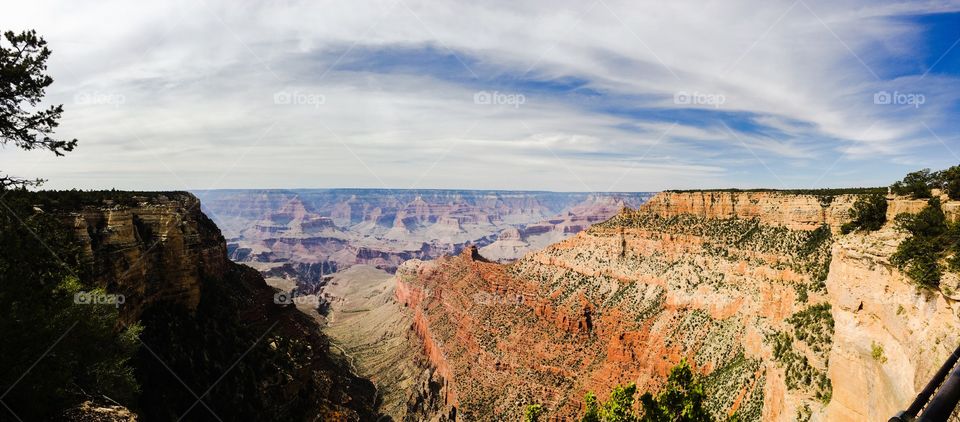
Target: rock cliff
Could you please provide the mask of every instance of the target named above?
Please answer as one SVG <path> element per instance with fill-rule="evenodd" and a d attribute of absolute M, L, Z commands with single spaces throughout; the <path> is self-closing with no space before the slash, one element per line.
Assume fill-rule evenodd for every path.
<path fill-rule="evenodd" d="M 422 351 L 444 381 L 444 401 L 466 420 L 516 420 L 526 404 L 544 404 L 549 416 L 569 419 L 579 414 L 587 390 L 604 397 L 617 384 L 636 382 L 641 390 L 658 390 L 670 367 L 686 357 L 705 378 L 710 412 L 719 418 L 735 413 L 744 420 L 885 420 L 906 405 L 958 343 L 956 303 L 941 291 L 919 290 L 887 262 L 902 235 L 889 224 L 876 233 L 839 235 L 855 195 L 826 196 L 778 192 L 670 192 L 657 195 L 636 211 L 628 211 L 508 266 L 487 262 L 475 250 L 429 262 L 409 261 L 397 271 L 395 295 L 414 317 L 411 329 L 420 339 Z M 890 209 L 919 210 L 908 200 L 890 198 Z M 956 206 L 948 202 L 948 216 Z"/>
<path fill-rule="evenodd" d="M 241 420 L 369 420 L 378 418 L 375 386 L 353 374 L 346 363 L 331 356 L 329 341 L 308 317 L 292 308 L 274 304 L 274 292 L 256 270 L 229 261 L 226 244 L 217 226 L 201 212 L 199 200 L 189 193 L 68 192 L 39 194 L 37 209 L 58 215 L 73 233 L 82 250 L 81 277 L 85 285 L 99 287 L 126 298 L 119 309 L 125 324 L 140 323 L 143 327 L 140 352 L 133 364 L 143 393 L 136 409 L 141 420 Z M 194 393 L 206 391 L 202 404 Z"/>
<path fill-rule="evenodd" d="M 128 300 L 121 309 L 124 319 L 129 322 L 138 320 L 144 309 L 154 303 L 169 302 L 194 310 L 199 305 L 202 280 L 223 280 L 231 263 L 226 258 L 226 245 L 216 226 L 201 212 L 199 200 L 190 194 L 171 193 L 149 196 L 135 196 L 130 199 L 136 204 L 118 205 L 109 200 L 96 206 L 87 206 L 64 214 L 63 219 L 74 231 L 80 242 L 89 281 L 110 291 L 125 295 Z"/>

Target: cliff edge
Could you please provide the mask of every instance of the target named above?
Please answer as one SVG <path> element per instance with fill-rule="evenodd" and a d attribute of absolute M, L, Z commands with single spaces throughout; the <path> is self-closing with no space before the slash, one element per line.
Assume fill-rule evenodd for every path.
<path fill-rule="evenodd" d="M 827 195 L 783 192 L 662 192 L 637 210 L 626 210 L 610 220 L 507 266 L 484 261 L 471 252 L 430 262 L 409 261 L 398 270 L 396 296 L 414 314 L 413 328 L 429 361 L 442 378 L 445 404 L 467 419 L 517 419 L 527 404 L 543 404 L 550 417 L 573 419 L 582 411 L 582 399 L 588 390 L 603 398 L 615 385 L 636 382 L 640 390 L 657 391 L 671 367 L 685 357 L 704 378 L 710 412 L 719 419 L 735 414 L 744 420 L 885 420 L 906 405 L 960 341 L 953 293 L 919 289 L 888 263 L 901 237 L 891 224 L 871 234 L 838 234 L 858 194 Z M 922 202 L 890 197 L 890 212 L 918 212 Z M 957 219 L 956 202 L 943 206 L 949 219 Z"/>
<path fill-rule="evenodd" d="M 40 192 L 35 195 L 36 210 L 57 215 L 72 232 L 81 249 L 81 276 L 83 284 L 125 297 L 119 311 L 124 324 L 140 323 L 144 327 L 139 354 L 132 363 L 142 390 L 139 402 L 132 410 L 143 420 L 241 420 L 368 420 L 378 418 L 376 391 L 371 383 L 352 374 L 347 364 L 331 357 L 328 340 L 310 319 L 293 308 L 274 304 L 274 292 L 256 270 L 229 261 L 224 239 L 216 225 L 201 212 L 198 198 L 186 192 L 110 192 Z"/>

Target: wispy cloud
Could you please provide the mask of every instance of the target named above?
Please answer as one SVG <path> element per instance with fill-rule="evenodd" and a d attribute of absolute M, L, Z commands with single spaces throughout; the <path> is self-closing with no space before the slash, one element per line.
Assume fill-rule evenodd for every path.
<path fill-rule="evenodd" d="M 0 28 L 37 28 L 53 46 L 51 101 L 66 103 L 62 134 L 82 140 L 79 149 L 65 158 L 7 150 L 0 154 L 0 169 L 27 177 L 46 176 L 54 187 L 182 188 L 183 183 L 201 188 L 226 171 L 222 187 L 397 186 L 582 190 L 584 184 L 602 190 L 616 181 L 618 191 L 704 186 L 885 184 L 912 165 L 943 166 L 952 160 L 947 150 L 956 148 L 957 79 L 960 50 L 948 50 L 957 38 L 959 2 L 790 1 L 760 2 L 524 2 L 480 3 L 383 0 L 351 3 L 186 1 L 149 5 L 115 1 L 84 4 L 62 1 L 16 3 L 0 17 Z M 266 140 L 257 137 L 273 125 Z"/>

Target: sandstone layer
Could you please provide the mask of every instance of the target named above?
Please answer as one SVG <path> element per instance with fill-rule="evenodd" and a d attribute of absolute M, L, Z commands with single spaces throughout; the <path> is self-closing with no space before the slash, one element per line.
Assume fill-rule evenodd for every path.
<path fill-rule="evenodd" d="M 719 419 L 735 413 L 743 420 L 885 420 L 906 406 L 958 343 L 956 303 L 940 290 L 920 290 L 889 265 L 889 257 L 902 237 L 891 223 L 875 234 L 838 234 L 856 197 L 849 195 L 827 197 L 776 192 L 677 192 L 660 194 L 636 211 L 628 211 L 508 266 L 489 262 L 475 249 L 431 262 L 409 261 L 396 272 L 396 299 L 409 308 L 422 352 L 443 380 L 445 404 L 465 420 L 517 420 L 527 404 L 545 405 L 549 417 L 567 420 L 578 416 L 587 390 L 604 397 L 614 385 L 635 381 L 642 390 L 657 391 L 671 367 L 685 357 L 705 379 L 710 412 Z M 891 210 L 920 210 L 907 200 L 889 198 Z M 956 205 L 947 202 L 948 215 Z"/>

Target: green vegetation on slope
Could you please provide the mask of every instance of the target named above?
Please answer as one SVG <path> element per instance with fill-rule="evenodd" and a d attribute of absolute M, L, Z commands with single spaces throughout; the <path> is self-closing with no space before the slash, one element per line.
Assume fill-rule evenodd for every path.
<path fill-rule="evenodd" d="M 960 166 L 953 166 L 944 170 L 933 172 L 929 169 L 924 169 L 907 174 L 902 180 L 895 183 L 890 187 L 893 193 L 900 195 L 908 195 L 915 199 L 923 199 L 932 197 L 932 189 L 938 189 L 947 194 L 950 199 L 956 200 L 960 199 Z"/>
<path fill-rule="evenodd" d="M 787 320 L 794 328 L 794 334 L 797 340 L 807 343 L 810 349 L 819 355 L 825 363 L 832 343 L 832 338 L 834 330 L 834 321 L 831 312 L 831 304 L 824 302 L 809 307 L 792 315 Z"/>
<path fill-rule="evenodd" d="M 812 392 L 816 398 L 826 404 L 832 399 L 832 385 L 825 372 L 812 366 L 806 356 L 797 349 L 792 334 L 777 331 L 767 336 L 767 341 L 772 344 L 774 360 L 785 370 L 787 387 L 792 390 Z"/>
<path fill-rule="evenodd" d="M 591 227 L 591 231 L 622 228 L 643 228 L 673 235 L 691 235 L 704 238 L 704 248 L 709 254 L 732 261 L 745 261 L 760 264 L 758 256 L 766 255 L 779 257 L 777 262 L 768 263 L 779 269 L 789 268 L 799 273 L 810 275 L 811 282 L 808 288 L 815 291 L 824 291 L 826 277 L 830 262 L 830 248 L 833 239 L 828 226 L 822 226 L 815 230 L 793 230 L 783 227 L 762 224 L 758 219 L 710 219 L 688 214 L 666 217 L 640 211 L 626 211 Z"/>
<path fill-rule="evenodd" d="M 634 399 L 637 389 L 635 384 L 614 387 L 607 401 L 600 403 L 593 393 L 587 393 L 585 400 L 585 410 L 581 418 L 581 422 L 689 422 L 712 421 L 713 419 L 704 407 L 705 398 L 704 388 L 699 377 L 692 370 L 689 364 L 684 360 L 671 370 L 667 382 L 662 391 L 656 395 L 645 393 L 639 398 L 640 406 L 639 412 L 634 409 Z"/>
<path fill-rule="evenodd" d="M 943 270 L 943 261 L 947 264 L 947 269 L 954 271 L 960 270 L 960 245 L 960 224 L 954 223 L 948 225 L 939 198 L 931 198 L 926 206 L 917 214 L 904 213 L 897 216 L 895 220 L 898 228 L 908 233 L 909 237 L 902 241 L 890 260 L 911 279 L 923 287 L 935 287 L 939 285 Z"/>
<path fill-rule="evenodd" d="M 117 304 L 106 303 L 111 297 L 102 290 L 83 285 L 79 280 L 79 251 L 71 233 L 54 217 L 34 210 L 26 193 L 9 191 L 0 205 L 0 281 L 0 330 L 4 337 L 0 345 L 0 389 L 7 392 L 3 399 L 21 419 L 32 420 L 55 417 L 68 408 L 91 396 L 106 396 L 123 404 L 132 405 L 140 391 L 130 361 L 137 349 L 140 326 L 125 327 L 119 322 Z"/>
<path fill-rule="evenodd" d="M 851 221 L 845 224 L 841 228 L 841 233 L 846 234 L 856 230 L 875 231 L 880 229 L 886 221 L 886 213 L 888 205 L 885 195 L 878 193 L 860 197 L 854 203 L 849 213 Z"/>

